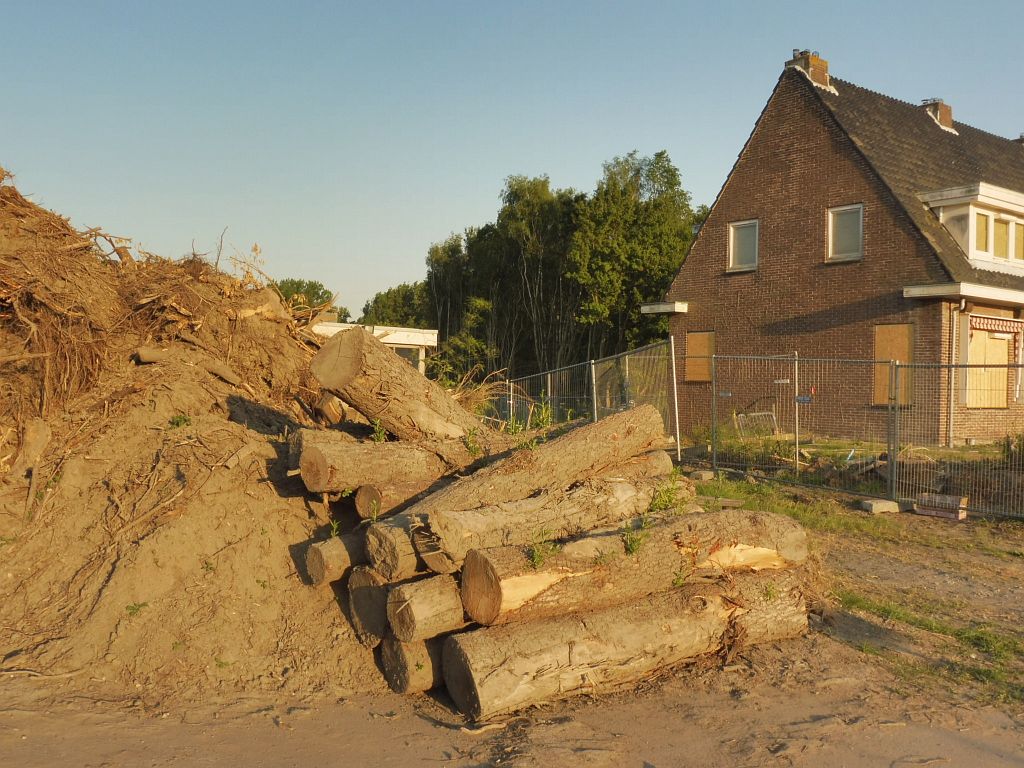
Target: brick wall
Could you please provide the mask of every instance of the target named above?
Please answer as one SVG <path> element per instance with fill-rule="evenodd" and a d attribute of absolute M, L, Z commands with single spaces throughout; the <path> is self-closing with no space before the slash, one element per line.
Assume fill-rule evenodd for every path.
<path fill-rule="evenodd" d="M 671 325 L 679 354 L 684 356 L 687 331 L 714 331 L 717 355 L 789 354 L 796 350 L 805 358 L 872 359 L 876 323 L 914 323 L 915 329 L 914 357 L 918 363 L 943 361 L 942 303 L 905 300 L 901 292 L 905 285 L 949 280 L 936 257 L 845 134 L 839 130 L 803 75 L 787 69 L 776 88 L 666 299 L 689 302 L 689 313 L 673 317 Z M 828 208 L 857 203 L 864 205 L 864 259 L 849 263 L 826 263 Z M 857 412 L 866 432 L 877 432 L 886 410 L 871 406 L 871 377 L 855 382 L 844 371 L 822 372 L 818 387 Z M 758 269 L 752 272 L 727 273 L 729 222 L 759 219 Z M 708 384 L 685 382 L 679 370 L 680 421 L 684 431 L 709 422 L 711 392 Z M 734 391 L 731 406 L 757 396 L 756 386 L 748 393 Z M 822 415 L 819 428 L 839 433 L 845 424 L 828 424 Z"/>

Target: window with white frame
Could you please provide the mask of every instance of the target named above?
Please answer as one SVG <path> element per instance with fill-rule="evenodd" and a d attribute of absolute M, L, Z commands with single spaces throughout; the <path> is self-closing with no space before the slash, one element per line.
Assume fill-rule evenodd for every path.
<path fill-rule="evenodd" d="M 756 269 L 758 262 L 758 220 L 747 220 L 729 224 L 729 259 L 728 270 L 733 271 L 747 271 Z"/>
<path fill-rule="evenodd" d="M 828 212 L 828 261 L 839 261 L 860 260 L 863 255 L 863 205 L 857 204 L 831 208 Z"/>

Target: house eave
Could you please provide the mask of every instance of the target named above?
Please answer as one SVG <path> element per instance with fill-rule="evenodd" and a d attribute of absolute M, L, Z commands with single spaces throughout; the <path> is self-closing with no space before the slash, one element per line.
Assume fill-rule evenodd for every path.
<path fill-rule="evenodd" d="M 1024 306 L 1024 290 L 993 287 L 973 283 L 958 282 L 954 283 L 904 286 L 903 291 L 903 297 L 913 299 L 959 299 L 981 301 L 1010 306 Z"/>
<path fill-rule="evenodd" d="M 673 301 L 675 302 L 663 302 L 645 303 L 641 305 L 641 314 L 684 314 L 688 312 L 688 302 Z"/>

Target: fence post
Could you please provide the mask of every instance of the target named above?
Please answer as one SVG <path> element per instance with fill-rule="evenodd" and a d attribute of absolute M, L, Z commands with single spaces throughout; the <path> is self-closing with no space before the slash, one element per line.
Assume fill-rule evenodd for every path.
<path fill-rule="evenodd" d="M 508 406 L 508 422 L 510 432 L 513 428 L 513 380 L 508 378 L 508 390 L 507 394 Z"/>
<path fill-rule="evenodd" d="M 596 371 L 595 360 L 590 360 L 590 375 L 592 398 L 592 419 L 594 423 L 598 420 L 598 404 L 596 388 Z"/>
<path fill-rule="evenodd" d="M 712 420 L 711 429 L 712 451 L 712 469 L 717 475 L 718 469 L 718 463 L 717 459 L 718 449 L 717 407 L 718 393 L 716 355 L 711 355 L 711 416 Z"/>
<path fill-rule="evenodd" d="M 674 336 L 670 333 L 669 340 L 671 375 L 675 428 L 675 438 L 676 444 L 677 462 L 681 462 L 681 441 L 679 415 L 678 394 L 676 364 Z"/>
<path fill-rule="evenodd" d="M 798 351 L 794 351 L 793 356 L 794 362 L 793 371 L 794 393 L 794 427 L 795 447 L 794 462 L 795 471 L 799 476 L 800 470 L 800 422 L 799 418 L 800 412 L 799 367 L 799 355 Z"/>
<path fill-rule="evenodd" d="M 896 361 L 889 360 L 889 389 L 888 398 L 889 422 L 888 429 L 889 443 L 887 449 L 889 468 L 889 496 L 892 500 L 897 501 L 897 486 L 896 482 L 898 446 L 897 425 L 898 417 L 897 398 L 899 373 Z"/>

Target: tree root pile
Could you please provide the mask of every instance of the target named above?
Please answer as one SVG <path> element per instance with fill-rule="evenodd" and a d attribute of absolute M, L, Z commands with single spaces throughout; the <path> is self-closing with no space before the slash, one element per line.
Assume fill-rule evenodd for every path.
<path fill-rule="evenodd" d="M 249 690 L 346 693 L 380 688 L 366 659 L 343 649 L 359 647 L 330 590 L 311 600 L 297 565 L 299 546 L 316 534 L 319 525 L 299 480 L 288 475 L 288 435 L 310 426 L 319 391 L 308 370 L 315 346 L 273 290 L 250 278 L 230 278 L 199 258 L 171 261 L 130 248 L 130 243 L 95 230 L 79 233 L 64 218 L 34 205 L 5 180 L 0 181 L 0 562 L 0 672 L 52 676 L 79 686 L 97 685 L 149 699 L 187 698 Z"/>

